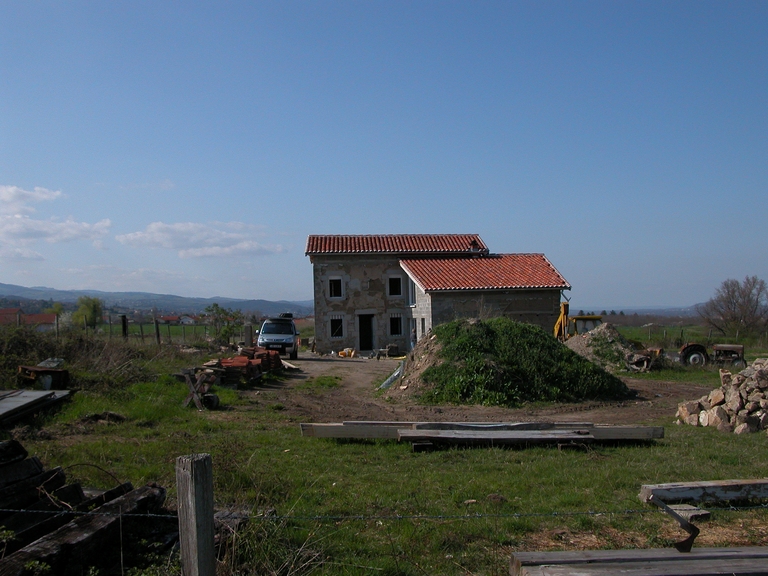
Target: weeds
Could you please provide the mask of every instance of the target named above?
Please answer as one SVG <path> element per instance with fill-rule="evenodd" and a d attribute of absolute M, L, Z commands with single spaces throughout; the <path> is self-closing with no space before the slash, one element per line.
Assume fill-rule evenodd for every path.
<path fill-rule="evenodd" d="M 424 371 L 422 379 L 433 387 L 422 398 L 427 402 L 470 403 L 514 407 L 526 402 L 548 401 L 574 401 L 599 398 L 627 398 L 630 392 L 622 381 L 563 346 L 540 328 L 503 318 L 496 318 L 485 321 L 456 321 L 436 327 L 435 333 L 441 345 L 441 355 L 445 361 Z"/>

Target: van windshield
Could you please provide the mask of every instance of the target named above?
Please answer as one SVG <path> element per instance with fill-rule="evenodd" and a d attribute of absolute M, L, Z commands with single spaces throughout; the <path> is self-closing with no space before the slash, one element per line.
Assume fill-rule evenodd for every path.
<path fill-rule="evenodd" d="M 265 323 L 262 328 L 261 333 L 266 334 L 293 334 L 293 330 L 290 323 Z"/>

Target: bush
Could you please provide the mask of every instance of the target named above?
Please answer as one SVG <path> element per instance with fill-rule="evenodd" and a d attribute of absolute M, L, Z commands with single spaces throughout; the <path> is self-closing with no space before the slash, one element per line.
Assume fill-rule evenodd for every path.
<path fill-rule="evenodd" d="M 436 327 L 434 332 L 441 347 L 440 355 L 445 361 L 424 371 L 421 378 L 432 388 L 421 397 L 424 401 L 495 405 L 513 407 L 529 402 L 570 402 L 588 399 L 619 399 L 629 397 L 631 393 L 622 381 L 572 351 L 538 327 L 504 318 L 485 320 L 459 320 Z"/>

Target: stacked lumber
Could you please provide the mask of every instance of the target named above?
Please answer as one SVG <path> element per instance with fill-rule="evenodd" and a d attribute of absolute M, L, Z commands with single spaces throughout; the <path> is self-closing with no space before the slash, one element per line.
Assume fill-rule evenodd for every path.
<path fill-rule="evenodd" d="M 110 490 L 88 497 L 78 483 L 67 484 L 65 475 L 61 467 L 45 470 L 37 457 L 31 457 L 18 441 L 0 442 L 0 529 L 13 532 L 13 538 L 6 542 L 5 553 L 0 562 L 0 576 L 23 575 L 26 567 L 32 561 L 44 562 L 53 568 L 53 573 L 60 574 L 76 572 L 96 557 L 104 557 L 106 544 L 118 543 L 115 538 L 122 515 L 142 513 L 158 510 L 165 499 L 165 489 L 155 486 L 147 486 L 134 490 L 130 483 L 121 484 Z"/>
<path fill-rule="evenodd" d="M 762 358 L 754 361 L 751 365 L 735 375 L 726 370 L 720 369 L 721 387 L 714 390 L 697 400 L 679 403 L 677 412 L 678 422 L 696 426 L 707 426 L 714 427 L 721 431 L 739 434 L 755 432 L 768 429 L 768 359 Z"/>
<path fill-rule="evenodd" d="M 303 436 L 323 438 L 367 439 L 385 438 L 411 442 L 415 449 L 424 449 L 436 444 L 449 445 L 504 445 L 557 444 L 618 441 L 647 441 L 664 437 L 664 427 L 598 425 L 590 423 L 562 422 L 396 422 L 386 421 L 346 421 L 342 423 L 304 423 L 300 425 Z"/>
<path fill-rule="evenodd" d="M 738 547 L 734 548 L 696 548 L 684 554 L 674 549 L 608 550 L 547 552 L 519 552 L 512 555 L 510 566 L 510 576 L 555 576 L 566 575 L 597 576 L 623 574 L 635 576 L 660 576 L 707 575 L 768 576 L 768 547 Z"/>

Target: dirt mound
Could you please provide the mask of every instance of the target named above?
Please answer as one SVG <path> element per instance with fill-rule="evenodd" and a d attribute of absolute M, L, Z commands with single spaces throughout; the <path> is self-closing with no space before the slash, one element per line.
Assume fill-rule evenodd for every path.
<path fill-rule="evenodd" d="M 621 371 L 637 371 L 646 364 L 641 361 L 647 357 L 637 352 L 632 344 L 621 335 L 611 323 L 604 323 L 585 334 L 576 335 L 567 340 L 565 345 L 576 353 L 606 370 L 613 373 Z"/>
<path fill-rule="evenodd" d="M 628 390 L 622 382 L 599 367 L 569 350 L 538 327 L 504 318 L 496 318 L 489 320 L 460 320 L 436 327 L 434 333 L 421 340 L 409 356 L 402 379 L 384 394 L 390 398 L 414 396 L 431 403 L 476 404 L 511 407 L 538 401 L 555 402 L 602 398 L 622 398 L 627 396 Z"/>

